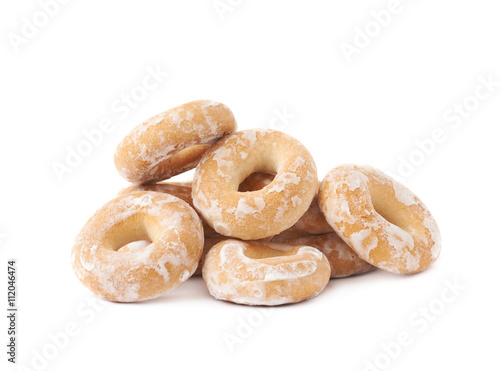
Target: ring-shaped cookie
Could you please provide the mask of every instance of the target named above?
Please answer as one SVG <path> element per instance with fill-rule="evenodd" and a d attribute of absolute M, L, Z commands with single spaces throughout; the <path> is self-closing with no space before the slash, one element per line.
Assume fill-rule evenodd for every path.
<path fill-rule="evenodd" d="M 116 149 L 114 159 L 117 170 L 129 182 L 141 184 L 151 183 L 167 179 L 195 167 L 204 153 L 219 139 L 232 132 L 236 129 L 236 122 L 230 108 L 220 103 L 207 100 L 200 100 L 187 103 L 154 116 L 132 130 L 122 141 Z"/>
<path fill-rule="evenodd" d="M 317 190 L 317 178 L 315 162 L 309 152 L 299 141 L 282 132 L 265 129 L 257 129 L 238 132 L 230 135 L 220 141 L 204 155 L 195 172 L 193 184 L 193 203 L 204 218 L 218 233 L 246 240 L 261 239 L 275 235 L 292 226 L 308 209 Z M 269 172 L 277 174 L 270 184 L 263 188 L 252 192 L 239 192 L 239 185 L 253 172 Z"/>
<path fill-rule="evenodd" d="M 83 285 L 95 294 L 108 300 L 119 302 L 134 302 L 153 298 L 177 287 L 189 278 L 194 272 L 201 256 L 203 245 L 203 231 L 200 219 L 194 210 L 185 202 L 171 195 L 152 192 L 141 192 L 121 196 L 107 203 L 94 214 L 80 231 L 72 250 L 72 265 L 76 275 Z M 118 252 L 120 248 L 132 241 L 150 241 L 150 244 L 142 248 Z"/>
<path fill-rule="evenodd" d="M 202 274 L 211 295 L 217 299 L 248 305 L 264 305 L 271 306 L 299 302 L 314 297 L 320 293 L 328 283 L 330 278 L 330 265 L 325 255 L 315 248 L 307 246 L 296 246 L 267 242 L 243 241 L 230 239 L 221 242 L 212 247 L 207 253 L 203 267 Z"/>
<path fill-rule="evenodd" d="M 319 205 L 329 223 L 342 239 L 365 261 L 381 269 L 395 273 L 411 274 L 424 270 L 437 259 L 441 248 L 441 237 L 436 221 L 421 200 L 405 187 L 379 170 L 370 166 L 344 165 L 333 169 L 326 176 L 321 184 L 319 192 Z"/>

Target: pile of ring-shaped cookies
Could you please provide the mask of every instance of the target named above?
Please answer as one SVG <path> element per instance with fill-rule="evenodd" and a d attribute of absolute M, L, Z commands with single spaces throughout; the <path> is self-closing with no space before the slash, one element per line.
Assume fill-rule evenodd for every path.
<path fill-rule="evenodd" d="M 298 140 L 280 131 L 265 129 L 236 131 L 236 122 L 229 108 L 218 102 L 202 100 L 185 104 L 154 116 L 132 130 L 116 148 L 115 164 L 120 174 L 133 185 L 120 191 L 119 196 L 102 206 L 83 227 L 72 250 L 72 265 L 78 279 L 95 294 L 111 301 L 132 302 L 154 298 L 177 287 L 193 275 L 202 275 L 211 295 L 217 299 L 250 305 L 277 305 L 297 302 L 319 295 L 331 279 L 368 272 L 376 268 L 399 274 L 410 274 L 422 271 L 438 258 L 441 244 L 438 226 L 425 205 L 408 189 L 382 172 L 370 166 L 344 165 L 333 168 L 319 184 L 315 163 L 310 153 Z M 196 167 L 193 183 L 159 182 Z"/>

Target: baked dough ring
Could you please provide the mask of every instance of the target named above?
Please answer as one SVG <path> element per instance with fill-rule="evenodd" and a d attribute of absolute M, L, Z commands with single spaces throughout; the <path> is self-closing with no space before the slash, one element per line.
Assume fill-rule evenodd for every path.
<path fill-rule="evenodd" d="M 368 166 L 344 165 L 331 170 L 325 177 L 320 187 L 319 196 L 319 205 L 329 223 L 344 241 L 365 261 L 377 267 L 390 272 L 409 274 L 424 270 L 438 258 L 441 246 L 440 233 L 436 222 L 424 204 L 407 188 L 375 168 Z"/>
<path fill-rule="evenodd" d="M 272 238 L 271 242 L 277 242 L 286 243 L 292 245 L 311 246 L 316 248 L 326 256 L 331 266 L 331 278 L 340 278 L 365 273 L 374 270 L 374 266 L 359 258 L 355 252 L 334 232 L 322 235 L 311 235 L 293 237 L 284 232 Z"/>
<path fill-rule="evenodd" d="M 189 278 L 195 270 L 201 255 L 203 246 L 203 232 L 200 220 L 196 212 L 183 201 L 171 195 L 152 192 L 143 192 L 121 196 L 107 203 L 96 212 L 85 225 L 79 234 L 72 250 L 72 265 L 76 275 L 83 285 L 95 294 L 108 300 L 120 302 L 134 302 L 154 298 L 177 287 Z M 120 252 L 116 251 L 131 241 L 146 240 L 152 242 L 147 247 Z"/>
<path fill-rule="evenodd" d="M 117 170 L 127 181 L 140 184 L 151 183 L 172 177 L 195 167 L 201 157 L 218 139 L 236 130 L 236 122 L 230 109 L 221 103 L 207 100 L 200 100 L 187 103 L 152 117 L 132 130 L 117 147 L 114 159 Z"/>
<path fill-rule="evenodd" d="M 271 306 L 299 302 L 316 296 L 325 288 L 330 278 L 330 265 L 324 254 L 312 247 L 250 241 L 242 241 L 230 239 L 216 244 L 208 253 L 203 268 L 203 277 L 211 295 L 219 300 L 224 300 L 247 305 L 264 305 Z"/>
<path fill-rule="evenodd" d="M 317 186 L 316 166 L 312 157 L 305 147 L 291 136 L 274 130 L 257 129 L 238 132 L 228 136 L 219 142 L 203 156 L 195 172 L 193 184 L 193 202 L 196 208 L 216 231 L 221 234 L 246 240 L 265 238 L 277 234 L 293 225 L 305 212 L 313 199 Z M 262 189 L 250 192 L 238 192 L 239 185 L 253 172 L 271 172 L 277 174 L 272 182 Z"/>

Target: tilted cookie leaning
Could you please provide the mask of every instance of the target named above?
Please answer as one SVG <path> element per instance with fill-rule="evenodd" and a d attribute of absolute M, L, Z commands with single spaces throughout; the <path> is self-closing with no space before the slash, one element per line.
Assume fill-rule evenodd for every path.
<path fill-rule="evenodd" d="M 115 151 L 115 165 L 120 174 L 127 180 L 133 183 L 145 184 L 160 181 L 194 168 L 208 148 L 220 138 L 236 130 L 236 122 L 230 109 L 221 103 L 207 100 L 200 100 L 187 103 L 154 116 L 135 128 L 124 138 Z"/>
<path fill-rule="evenodd" d="M 344 241 L 365 261 L 381 269 L 395 273 L 411 274 L 424 270 L 439 257 L 441 246 L 441 237 L 436 221 L 421 200 L 405 187 L 379 170 L 370 166 L 344 165 L 333 169 L 326 176 L 321 184 L 319 192 L 319 205 L 329 223 Z"/>
<path fill-rule="evenodd" d="M 194 272 L 201 256 L 203 245 L 203 231 L 200 219 L 194 210 L 185 202 L 171 195 L 152 192 L 144 192 L 124 195 L 108 202 L 93 215 L 81 230 L 72 249 L 72 265 L 76 275 L 83 285 L 95 294 L 108 300 L 120 302 L 134 302 L 153 298 L 177 287 L 189 278 Z M 131 242 L 141 240 L 151 241 L 149 245 L 140 249 L 118 252 L 121 247 Z"/>

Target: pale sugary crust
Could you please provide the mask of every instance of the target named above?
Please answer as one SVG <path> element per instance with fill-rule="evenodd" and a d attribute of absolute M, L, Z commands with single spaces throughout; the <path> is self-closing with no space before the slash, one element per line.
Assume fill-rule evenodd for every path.
<path fill-rule="evenodd" d="M 317 249 L 307 246 L 294 246 L 285 244 L 244 241 L 230 239 L 217 244 L 208 251 L 203 269 L 203 277 L 210 292 L 216 299 L 249 305 L 262 305 L 271 306 L 299 302 L 317 296 L 328 284 L 330 277 L 330 265 L 325 255 Z"/>
<path fill-rule="evenodd" d="M 186 171 L 195 167 L 204 153 L 220 138 L 236 130 L 236 122 L 230 108 L 220 103 L 208 100 L 200 100 L 187 103 L 152 117 L 135 128 L 124 138 L 115 151 L 115 165 L 120 174 L 128 181 L 139 184 L 151 183 L 163 180 Z"/>
<path fill-rule="evenodd" d="M 200 219 L 194 210 L 185 202 L 171 195 L 152 192 L 140 192 L 121 196 L 107 203 L 92 216 L 82 229 L 77 238 L 71 254 L 72 265 L 78 279 L 93 293 L 110 301 L 125 302 L 134 302 L 153 298 L 177 287 L 189 278 L 194 272 L 201 256 L 203 245 L 203 231 Z M 118 252 L 121 247 L 137 240 L 146 240 L 151 242 L 148 246 L 138 249 L 128 249 Z"/>
<path fill-rule="evenodd" d="M 313 158 L 304 146 L 291 136 L 274 130 L 258 129 L 238 132 L 230 135 L 220 141 L 204 155 L 195 172 L 193 184 L 193 202 L 196 208 L 216 231 L 221 234 L 246 240 L 260 239 L 275 235 L 292 226 L 308 210 L 317 188 L 317 177 L 316 168 Z M 277 174 L 272 182 L 262 189 L 250 192 L 238 192 L 239 185 L 253 172 L 272 172 Z"/>
<path fill-rule="evenodd" d="M 322 235 L 302 234 L 302 236 L 298 230 L 290 229 L 272 238 L 271 242 L 275 242 L 286 243 L 292 245 L 302 245 L 311 246 L 316 248 L 326 255 L 331 267 L 331 278 L 341 278 L 364 273 L 374 270 L 374 266 L 359 258 L 355 252 L 334 232 Z"/>
<path fill-rule="evenodd" d="M 324 179 L 319 189 L 319 204 L 328 222 L 344 241 L 357 253 L 360 258 L 377 267 L 390 272 L 406 274 L 416 273 L 425 269 L 439 257 L 441 246 L 441 237 L 436 221 L 421 200 L 405 187 L 379 170 L 369 166 L 344 165 L 331 170 Z"/>

